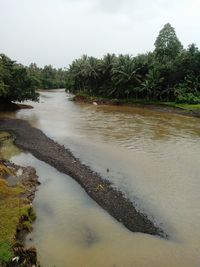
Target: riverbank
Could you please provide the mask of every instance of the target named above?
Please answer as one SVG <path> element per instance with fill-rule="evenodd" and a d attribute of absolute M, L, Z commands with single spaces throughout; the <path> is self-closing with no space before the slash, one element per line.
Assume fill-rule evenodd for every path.
<path fill-rule="evenodd" d="M 133 203 L 128 199 L 124 195 L 121 191 L 116 190 L 109 181 L 104 179 L 98 174 L 93 171 L 87 166 L 81 163 L 79 159 L 75 158 L 69 150 L 55 142 L 44 134 L 41 130 L 31 127 L 26 121 L 14 119 L 5 119 L 0 121 L 0 130 L 6 130 L 13 134 L 15 138 L 15 144 L 20 148 L 31 153 L 36 157 L 54 167 L 59 171 L 68 175 L 75 179 L 84 189 L 92 199 L 93 199 L 113 217 L 120 222 L 132 232 L 139 232 L 167 237 L 160 227 L 153 222 L 145 215 L 136 210 Z"/>
<path fill-rule="evenodd" d="M 19 166 L 1 158 L 0 161 L 0 219 L 1 217 L 0 226 L 0 266 L 32 266 L 37 264 L 37 254 L 35 248 L 24 248 L 24 241 L 26 234 L 32 230 L 32 224 L 36 217 L 35 213 L 32 206 L 32 202 L 35 196 L 35 193 L 39 184 L 35 169 L 31 167 L 26 167 Z M 2 143 L 4 139 L 9 138 L 8 133 L 1 133 L 0 144 Z"/>
<path fill-rule="evenodd" d="M 0 111 L 16 111 L 22 109 L 31 109 L 34 108 L 30 105 L 22 104 L 18 103 L 14 103 L 10 102 L 12 103 L 0 103 Z"/>
<path fill-rule="evenodd" d="M 72 99 L 73 101 L 81 103 L 87 103 L 97 105 L 112 105 L 125 106 L 134 107 L 145 108 L 153 110 L 160 112 L 165 112 L 183 115 L 187 116 L 198 117 L 200 118 L 200 104 L 195 105 L 189 104 L 182 104 L 173 102 L 169 102 L 153 101 L 149 100 L 129 99 L 111 99 L 93 96 L 88 96 L 90 95 L 80 93 L 80 94 L 75 95 Z"/>

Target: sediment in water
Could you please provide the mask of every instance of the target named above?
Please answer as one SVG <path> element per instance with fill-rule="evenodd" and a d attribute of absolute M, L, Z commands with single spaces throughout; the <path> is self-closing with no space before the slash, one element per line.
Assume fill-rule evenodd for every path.
<path fill-rule="evenodd" d="M 137 211 L 132 202 L 124 196 L 122 192 L 114 188 L 110 182 L 104 179 L 97 173 L 93 171 L 87 166 L 81 163 L 79 159 L 75 158 L 70 151 L 63 146 L 60 145 L 45 135 L 41 130 L 31 127 L 28 122 L 16 119 L 4 119 L 0 121 L 0 130 L 8 131 L 14 135 L 15 139 L 15 144 L 20 148 L 33 154 L 37 158 L 45 162 L 54 167 L 59 171 L 68 175 L 75 179 L 84 189 L 93 200 L 94 200 L 112 216 L 126 227 L 133 232 L 140 232 L 153 235 L 157 235 L 163 237 L 168 237 L 161 228 L 157 226 L 144 214 Z"/>

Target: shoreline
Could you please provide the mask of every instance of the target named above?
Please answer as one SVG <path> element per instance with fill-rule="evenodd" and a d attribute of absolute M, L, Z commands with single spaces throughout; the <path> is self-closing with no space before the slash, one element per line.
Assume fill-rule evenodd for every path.
<path fill-rule="evenodd" d="M 134 107 L 153 110 L 159 112 L 163 112 L 181 115 L 200 118 L 200 108 L 195 110 L 196 109 L 185 109 L 180 106 L 180 107 L 173 105 L 175 104 L 164 102 L 159 102 L 157 103 L 153 101 L 144 101 L 136 100 L 132 101 L 126 100 L 126 101 L 118 99 L 108 99 L 99 97 L 84 95 L 86 96 L 77 94 L 72 99 L 72 101 L 79 103 L 84 103 L 98 105 L 108 105 L 119 106 Z"/>
<path fill-rule="evenodd" d="M 0 130 L 7 131 L 15 137 L 14 144 L 25 151 L 32 153 L 37 158 L 45 162 L 54 167 L 59 171 L 68 175 L 77 181 L 91 198 L 95 201 L 114 218 L 132 232 L 139 232 L 159 236 L 165 238 L 169 237 L 167 235 L 162 229 L 149 219 L 147 215 L 137 211 L 132 202 L 124 196 L 122 192 L 114 188 L 110 182 L 104 179 L 97 173 L 93 171 L 87 166 L 81 163 L 79 159 L 74 157 L 70 151 L 63 146 L 60 145 L 48 137 L 40 130 L 32 127 L 26 121 L 15 119 L 2 119 L 0 122 Z"/>
<path fill-rule="evenodd" d="M 3 258 L 0 259 L 0 266 L 6 267 L 21 266 L 37 266 L 38 262 L 36 249 L 33 247 L 26 248 L 25 243 L 25 238 L 28 233 L 32 231 L 32 224 L 36 218 L 36 215 L 32 205 L 39 183 L 35 168 L 29 167 L 25 167 L 17 165 L 8 160 L 0 158 L 0 193 L 1 197 L 0 200 L 1 204 L 0 211 L 2 215 L 0 226 L 1 231 L 0 236 L 0 243 L 1 245 L 0 252 Z M 11 137 L 5 134 L 0 140 L 0 146 L 5 140 Z"/>
<path fill-rule="evenodd" d="M 0 111 L 6 112 L 7 111 L 16 111 L 22 109 L 33 109 L 33 106 L 25 104 L 16 103 L 10 102 L 12 103 L 0 103 Z"/>

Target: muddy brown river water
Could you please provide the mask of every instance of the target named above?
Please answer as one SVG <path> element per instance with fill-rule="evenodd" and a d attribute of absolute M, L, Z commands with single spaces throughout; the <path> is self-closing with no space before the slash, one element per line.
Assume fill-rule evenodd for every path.
<path fill-rule="evenodd" d="M 31 165 L 35 167 L 42 183 L 36 195 L 34 203 L 37 214 L 34 230 L 27 238 L 27 245 L 36 245 L 42 267 L 135 267 L 200 267 L 200 261 L 200 147 L 200 119 L 178 115 L 152 111 L 147 109 L 111 106 L 96 106 L 85 104 L 80 104 L 69 101 L 70 97 L 62 90 L 50 92 L 40 92 L 40 102 L 32 104 L 35 109 L 23 110 L 13 113 L 0 113 L 0 117 L 13 117 L 27 120 L 34 126 L 41 129 L 50 137 L 67 147 L 86 164 L 106 178 L 112 181 L 114 185 L 121 190 L 134 202 L 138 209 L 144 211 L 171 236 L 169 240 L 140 233 L 132 233 L 110 216 L 95 203 L 74 180 L 35 158 L 31 154 L 26 154 L 7 144 L 8 149 L 4 148 L 4 154 L 18 164 Z"/>

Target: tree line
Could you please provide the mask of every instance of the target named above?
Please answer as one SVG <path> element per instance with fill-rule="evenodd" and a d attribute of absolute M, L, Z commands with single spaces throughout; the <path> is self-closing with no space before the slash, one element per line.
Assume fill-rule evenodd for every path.
<path fill-rule="evenodd" d="M 0 54 L 0 104 L 4 104 L 9 103 L 12 101 L 22 101 L 30 99 L 30 100 L 37 101 L 38 99 L 38 95 L 35 91 L 35 86 L 33 81 L 29 76 L 26 68 L 20 64 L 19 64 L 12 60 L 4 54 Z"/>
<path fill-rule="evenodd" d="M 32 63 L 27 67 L 12 60 L 4 54 L 0 54 L 0 103 L 9 103 L 13 101 L 19 101 L 19 102 L 27 100 L 37 101 L 39 96 L 35 89 L 46 89 L 65 88 L 66 80 L 66 71 L 62 69 L 56 69 L 49 65 L 43 68 L 39 68 L 35 63 Z"/>
<path fill-rule="evenodd" d="M 29 99 L 35 101 L 39 98 L 35 90 L 39 88 L 44 89 L 64 88 L 74 94 L 81 93 L 112 99 L 136 99 L 162 101 L 175 101 L 179 103 L 185 103 L 196 104 L 200 103 L 200 52 L 198 48 L 195 44 L 190 44 L 186 50 L 179 40 L 173 27 L 168 22 L 160 32 L 155 42 L 155 48 L 153 52 L 138 55 L 134 57 L 128 54 L 124 55 L 107 54 L 101 59 L 84 55 L 80 58 L 73 61 L 67 70 L 60 69 L 56 69 L 49 65 L 40 68 L 33 62 L 27 67 L 12 60 L 4 54 L 0 54 L 0 103 L 15 101 L 23 101 Z"/>
<path fill-rule="evenodd" d="M 200 103 L 200 52 L 197 46 L 194 44 L 189 45 L 187 49 L 184 49 L 176 34 L 175 30 L 168 22 L 160 32 L 155 42 L 155 48 L 153 52 L 149 52 L 144 54 L 140 54 L 134 57 L 130 55 L 123 55 L 107 54 L 101 59 L 84 55 L 80 58 L 73 61 L 69 67 L 67 73 L 67 77 L 66 90 L 74 94 L 81 93 L 102 97 L 114 99 L 139 99 L 165 101 L 175 101 L 179 103 L 188 103 L 195 104 Z"/>
<path fill-rule="evenodd" d="M 54 66 L 50 65 L 47 65 L 43 67 L 45 68 L 40 68 L 35 64 L 37 63 L 32 63 L 28 66 L 30 67 L 26 67 L 29 77 L 31 78 L 36 88 L 47 89 L 52 89 L 65 88 L 66 82 L 66 70 L 64 70 L 61 68 L 57 69 L 52 67 Z"/>

